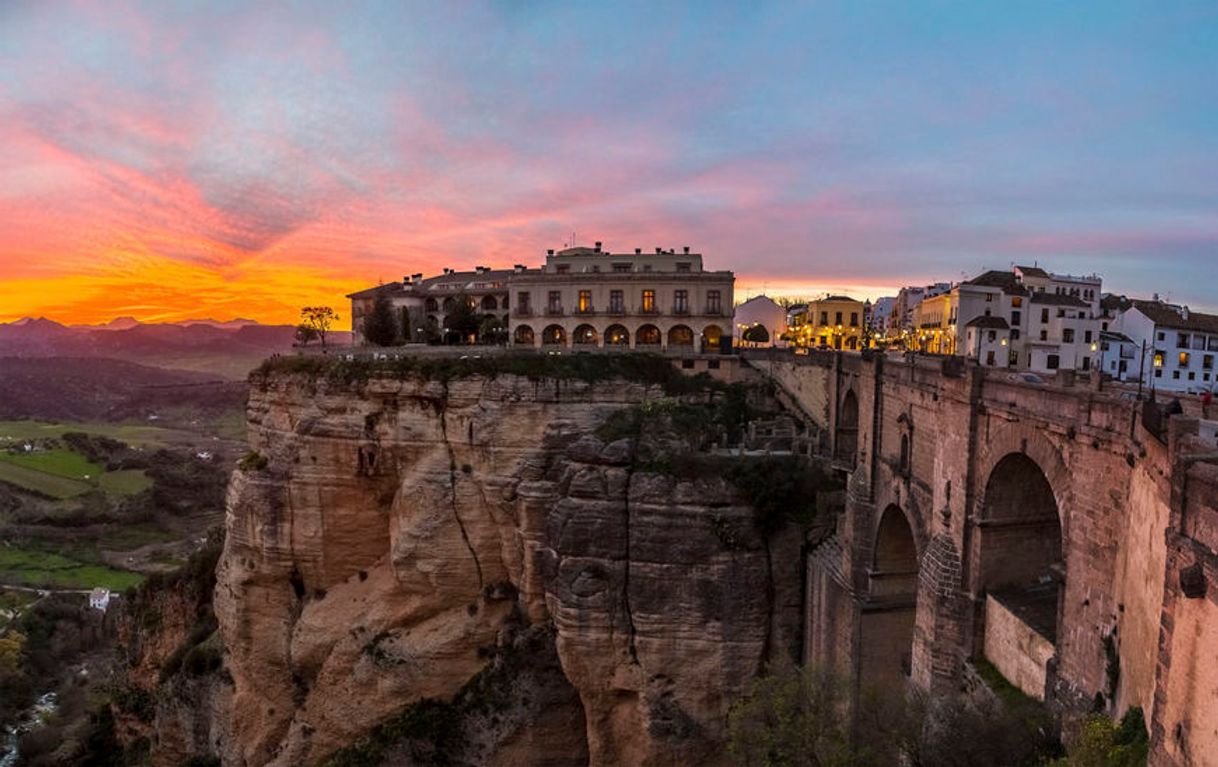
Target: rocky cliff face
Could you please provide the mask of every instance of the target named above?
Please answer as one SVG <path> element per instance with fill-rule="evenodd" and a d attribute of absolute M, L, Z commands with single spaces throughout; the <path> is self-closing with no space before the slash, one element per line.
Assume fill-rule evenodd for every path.
<path fill-rule="evenodd" d="M 215 607 L 233 686 L 222 752 L 225 764 L 424 763 L 429 752 L 413 746 L 424 709 L 436 701 L 461 734 L 443 747 L 455 764 L 681 764 L 721 762 L 726 710 L 766 659 L 799 643 L 799 536 L 793 530 L 764 536 L 733 487 L 721 478 L 683 479 L 637 468 L 631 439 L 603 442 L 592 433 L 614 410 L 662 398 L 662 388 L 624 381 L 536 380 L 510 375 L 465 377 L 444 381 L 385 376 L 347 382 L 304 374 L 272 373 L 254 378 L 249 405 L 251 454 L 229 488 L 226 545 L 219 565 Z"/>

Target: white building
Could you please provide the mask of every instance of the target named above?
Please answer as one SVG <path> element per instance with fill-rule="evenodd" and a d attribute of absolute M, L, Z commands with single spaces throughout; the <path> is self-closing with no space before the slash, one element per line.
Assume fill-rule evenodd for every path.
<path fill-rule="evenodd" d="M 1189 307 L 1153 300 L 1124 299 L 1121 303 L 1112 322 L 1113 330 L 1128 339 L 1131 351 L 1127 366 L 1133 372 L 1126 378 L 1136 380 L 1137 371 L 1141 372 L 1144 382 L 1157 389 L 1198 392 L 1213 391 L 1218 383 L 1216 376 L 1216 359 L 1218 355 L 1218 315 L 1190 311 Z"/>
<path fill-rule="evenodd" d="M 783 345 L 779 338 L 787 331 L 787 310 L 768 297 L 761 295 L 749 299 L 735 307 L 733 322 L 738 340 L 742 345 L 757 346 Z M 770 341 L 760 344 L 744 342 L 744 333 L 751 328 L 759 326 L 765 327 Z"/>
<path fill-rule="evenodd" d="M 91 590 L 89 597 L 89 607 L 103 612 L 107 610 L 111 597 L 111 592 L 106 589 L 98 587 Z"/>
<path fill-rule="evenodd" d="M 914 308 L 913 347 L 930 353 L 963 355 L 990 367 L 1011 367 L 1049 373 L 1061 370 L 1090 371 L 1100 353 L 1099 277 L 1057 276 L 1036 267 L 1016 267 L 1010 271 L 991 270 L 953 287 L 949 293 L 925 298 Z"/>
<path fill-rule="evenodd" d="M 598 243 L 593 248 L 577 247 L 548 252 L 543 268 L 515 271 L 507 280 L 512 308 L 510 319 L 510 343 L 515 346 L 578 350 L 599 348 L 634 349 L 683 353 L 727 351 L 731 349 L 733 328 L 729 325 L 733 303 L 734 275 L 731 271 L 704 271 L 702 254 L 657 248 L 653 255 L 636 248 L 633 253 L 611 253 Z"/>
<path fill-rule="evenodd" d="M 886 296 L 877 299 L 875 303 L 871 305 L 867 318 L 867 326 L 873 335 L 881 337 L 887 335 L 890 317 L 896 305 L 897 297 L 893 296 Z"/>

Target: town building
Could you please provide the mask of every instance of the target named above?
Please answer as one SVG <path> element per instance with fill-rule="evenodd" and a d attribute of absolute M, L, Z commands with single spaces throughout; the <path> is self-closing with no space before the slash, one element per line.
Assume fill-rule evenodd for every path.
<path fill-rule="evenodd" d="M 1116 308 L 1111 332 L 1125 339 L 1118 353 L 1125 355 L 1116 361 L 1127 363 L 1126 380 L 1136 380 L 1139 373 L 1144 383 L 1157 389 L 1187 392 L 1213 391 L 1218 385 L 1216 362 L 1218 355 L 1218 315 L 1191 311 L 1187 306 L 1164 302 L 1156 297 L 1152 300 L 1105 298 L 1105 306 Z M 1105 363 L 1105 371 L 1112 372 L 1110 366 Z"/>
<path fill-rule="evenodd" d="M 867 317 L 867 327 L 873 337 L 882 338 L 888 336 L 889 321 L 896 304 L 896 296 L 885 296 L 877 299 L 875 303 L 871 305 L 870 311 Z"/>
<path fill-rule="evenodd" d="M 795 325 L 792 332 L 793 344 L 805 347 L 841 350 L 859 350 L 865 347 L 864 323 L 866 307 L 864 303 L 847 296 L 829 295 L 823 298 L 810 302 L 803 314 L 802 320 Z"/>
<path fill-rule="evenodd" d="M 1038 267 L 1014 267 L 1011 271 L 991 270 L 954 286 L 949 292 L 922 299 L 915 307 L 910 347 L 928 353 L 966 356 L 988 367 L 1011 367 L 1049 373 L 1064 369 L 1086 371 L 1091 369 L 1100 354 L 1100 332 L 1104 329 L 1100 317 L 1100 278 L 1052 274 Z"/>
<path fill-rule="evenodd" d="M 886 334 L 890 339 L 898 339 L 904 336 L 912 335 L 914 328 L 914 311 L 922 300 L 950 292 L 952 285 L 946 281 L 927 286 L 913 286 L 901 288 L 898 292 L 888 318 Z"/>
<path fill-rule="evenodd" d="M 402 281 L 384 284 L 350 294 L 353 343 L 360 346 L 369 343 L 364 335 L 364 320 L 372 311 L 378 297 L 382 295 L 389 299 L 400 327 L 398 340 L 402 342 L 442 341 L 450 332 L 445 322 L 446 317 L 454 311 L 458 297 L 464 296 L 478 314 L 498 316 L 506 326 L 508 309 L 507 279 L 526 270 L 521 265 L 512 270 L 495 270 L 482 265 L 471 271 L 461 271 L 445 268 L 441 275 L 425 278 L 421 273 L 404 277 Z"/>
<path fill-rule="evenodd" d="M 787 332 L 787 310 L 764 294 L 750 298 L 735 307 L 733 323 L 738 344 L 745 346 L 772 346 L 785 344 L 781 339 Z M 766 329 L 764 335 L 756 331 L 758 327 Z M 760 340 L 761 335 L 765 337 L 764 341 Z"/>
<path fill-rule="evenodd" d="M 548 252 L 543 268 L 533 270 L 519 269 L 507 279 L 513 304 L 509 330 L 510 344 L 519 347 L 586 349 L 603 348 L 633 349 L 688 353 L 728 351 L 732 344 L 733 272 L 704 270 L 702 256 L 686 247 L 681 250 L 656 248 L 653 254 L 638 248 L 627 254 L 608 252 L 599 242 L 593 247 L 575 247 Z"/>
<path fill-rule="evenodd" d="M 99 587 L 91 590 L 89 594 L 89 606 L 93 609 L 98 610 L 103 612 L 107 610 L 111 597 L 111 592 L 104 588 Z"/>

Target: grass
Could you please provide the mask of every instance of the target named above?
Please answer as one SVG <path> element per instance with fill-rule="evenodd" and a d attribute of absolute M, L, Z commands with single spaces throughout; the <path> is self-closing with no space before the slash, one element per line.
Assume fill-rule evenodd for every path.
<path fill-rule="evenodd" d="M 265 387 L 269 377 L 277 374 L 300 375 L 348 385 L 379 377 L 414 378 L 443 381 L 475 376 L 492 378 L 499 375 L 515 375 L 535 380 L 558 379 L 590 382 L 624 380 L 663 387 L 666 392 L 673 395 L 723 389 L 727 386 L 704 373 L 688 377 L 674 367 L 671 360 L 660 355 L 643 353 L 546 355 L 530 353 L 511 353 L 465 358 L 412 356 L 408 354 L 396 359 L 378 361 L 363 357 L 348 361 L 333 357 L 286 356 L 267 360 L 250 376 L 253 384 Z M 478 353 L 477 347 L 470 347 L 470 356 Z"/>
<path fill-rule="evenodd" d="M 27 453 L 23 452 L 14 453 L 0 452 L 0 461 L 57 476 L 78 480 L 86 480 L 98 477 L 104 472 L 103 467 L 91 462 L 75 451 L 59 448 L 47 450 L 39 450 Z"/>
<path fill-rule="evenodd" d="M 163 543 L 179 540 L 182 536 L 151 523 L 122 524 L 106 531 L 96 542 L 97 548 L 112 551 L 130 551 L 150 544 Z"/>
<path fill-rule="evenodd" d="M 124 591 L 141 583 L 143 579 L 139 574 L 94 564 L 88 564 L 53 553 L 32 549 L 0 545 L 0 581 L 12 585 L 86 589 L 102 587 L 115 591 Z"/>
<path fill-rule="evenodd" d="M 0 459 L 0 481 L 57 500 L 64 500 L 80 496 L 92 489 L 91 485 L 86 482 L 48 473 L 6 461 Z"/>
<path fill-rule="evenodd" d="M 71 422 L 55 423 L 33 420 L 14 420 L 12 421 L 0 421 L 0 448 L 10 441 L 58 438 L 69 432 L 81 432 L 108 437 L 136 446 L 167 446 L 182 439 L 183 434 L 178 430 L 138 424 L 124 424 L 89 422 Z"/>
<path fill-rule="evenodd" d="M 120 470 L 102 474 L 98 480 L 99 487 L 110 495 L 123 497 L 135 495 L 152 487 L 154 481 L 142 470 Z"/>

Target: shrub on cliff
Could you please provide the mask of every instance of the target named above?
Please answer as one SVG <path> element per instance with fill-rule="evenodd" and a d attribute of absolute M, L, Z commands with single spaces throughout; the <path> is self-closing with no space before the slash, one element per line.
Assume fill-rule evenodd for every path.
<path fill-rule="evenodd" d="M 661 386 L 670 394 L 684 394 L 725 389 L 726 385 L 703 373 L 688 377 L 675 368 L 670 360 L 660 355 L 642 353 L 550 355 L 522 352 L 463 358 L 418 356 L 404 353 L 395 359 L 378 360 L 364 357 L 352 360 L 329 357 L 301 356 L 270 358 L 251 374 L 251 382 L 264 385 L 271 375 L 296 375 L 343 384 L 352 384 L 378 377 L 409 377 L 440 381 L 477 376 L 492 378 L 502 375 L 515 375 L 534 380 L 579 380 L 590 382 L 621 380 Z"/>

